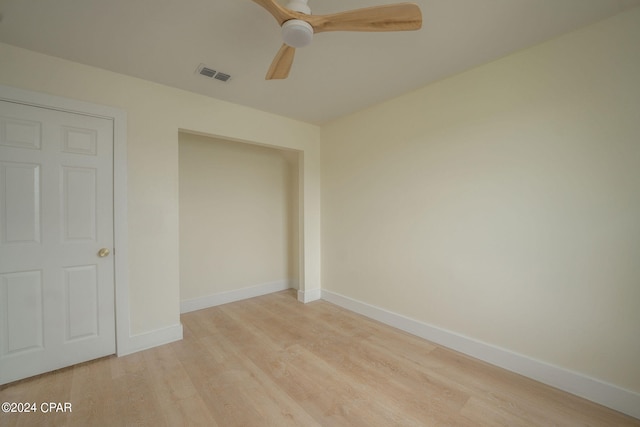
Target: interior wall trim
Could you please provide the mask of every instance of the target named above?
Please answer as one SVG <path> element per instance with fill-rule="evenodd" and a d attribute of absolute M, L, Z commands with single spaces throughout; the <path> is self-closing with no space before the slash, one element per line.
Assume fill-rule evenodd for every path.
<path fill-rule="evenodd" d="M 159 329 L 130 336 L 129 338 L 127 347 L 118 352 L 119 357 L 145 350 L 162 345 L 170 343 L 175 341 L 179 341 L 183 339 L 183 328 L 182 324 L 177 324 L 168 327 Z"/>
<path fill-rule="evenodd" d="M 291 284 L 289 280 L 276 281 L 230 291 L 222 292 L 192 299 L 182 300 L 180 303 L 180 308 L 181 314 L 212 307 L 228 303 L 264 295 L 284 290 L 291 288 Z"/>
<path fill-rule="evenodd" d="M 640 419 L 640 394 L 603 381 L 520 354 L 455 333 L 354 299 L 331 291 L 322 290 L 322 299 L 354 312 L 386 324 L 435 343 L 527 377 L 634 417 Z"/>
<path fill-rule="evenodd" d="M 298 301 L 303 303 L 307 303 L 322 299 L 322 293 L 321 289 L 311 289 L 309 290 L 298 290 L 297 297 Z"/>

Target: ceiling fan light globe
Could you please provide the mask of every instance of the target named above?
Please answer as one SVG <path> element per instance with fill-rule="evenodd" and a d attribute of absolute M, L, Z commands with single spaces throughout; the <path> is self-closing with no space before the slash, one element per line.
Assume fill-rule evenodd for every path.
<path fill-rule="evenodd" d="M 284 43 L 292 47 L 297 48 L 305 47 L 311 43 L 313 36 L 313 29 L 311 25 L 304 21 L 296 19 L 286 21 L 282 26 L 282 36 Z"/>

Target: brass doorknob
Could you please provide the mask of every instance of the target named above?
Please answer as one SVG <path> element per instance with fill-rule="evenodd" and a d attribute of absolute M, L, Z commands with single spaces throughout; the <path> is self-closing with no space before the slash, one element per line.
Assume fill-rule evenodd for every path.
<path fill-rule="evenodd" d="M 101 248 L 98 252 L 98 256 L 101 257 L 105 257 L 109 255 L 110 254 L 110 250 L 107 248 Z"/>

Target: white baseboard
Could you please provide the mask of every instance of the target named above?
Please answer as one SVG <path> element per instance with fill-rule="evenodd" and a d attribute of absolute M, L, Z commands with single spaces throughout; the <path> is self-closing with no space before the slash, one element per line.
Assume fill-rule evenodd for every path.
<path fill-rule="evenodd" d="M 181 301 L 180 306 L 181 313 L 186 313 L 198 310 L 212 307 L 228 303 L 259 296 L 288 289 L 290 288 L 290 283 L 285 279 L 280 281 L 272 282 L 225 292 L 205 296 Z"/>
<path fill-rule="evenodd" d="M 178 324 L 169 327 L 135 335 L 129 336 L 124 345 L 120 345 L 120 341 L 118 341 L 119 345 L 117 351 L 118 357 L 149 349 L 158 346 L 170 343 L 176 341 L 182 340 L 183 336 L 183 329 L 182 324 Z"/>
<path fill-rule="evenodd" d="M 305 303 L 314 302 L 312 301 L 320 300 L 322 297 L 322 293 L 321 289 L 312 289 L 310 290 L 298 290 L 297 297 L 298 301 Z"/>
<path fill-rule="evenodd" d="M 497 366 L 522 375 L 629 415 L 640 419 L 640 394 L 584 375 L 579 373 L 562 368 L 495 346 L 406 317 L 402 315 L 329 291 L 322 289 L 322 299 L 347 309 L 443 346 L 452 349 Z"/>

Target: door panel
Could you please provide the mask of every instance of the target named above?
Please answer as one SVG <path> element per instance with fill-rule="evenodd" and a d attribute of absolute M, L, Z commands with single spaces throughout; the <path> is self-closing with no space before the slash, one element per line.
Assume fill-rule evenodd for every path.
<path fill-rule="evenodd" d="M 0 293 L 3 297 L 2 311 L 7 314 L 2 319 L 2 356 L 13 356 L 18 357 L 25 352 L 34 351 L 40 351 L 44 348 L 43 339 L 42 280 L 40 271 L 31 271 L 0 275 Z"/>
<path fill-rule="evenodd" d="M 97 152 L 97 132 L 92 129 L 88 129 L 68 127 L 64 127 L 63 130 L 64 133 L 63 138 L 63 152 L 96 156 Z"/>
<path fill-rule="evenodd" d="M 67 305 L 66 311 L 67 315 L 67 328 L 66 341 L 70 341 L 88 337 L 94 337 L 98 335 L 98 286 L 96 265 L 88 265 L 90 266 L 73 267 L 65 268 L 66 301 Z"/>
<path fill-rule="evenodd" d="M 76 240 L 85 240 L 94 241 L 96 237 L 96 225 L 97 221 L 96 214 L 96 170 L 90 168 L 62 167 L 62 174 L 61 196 L 62 216 L 63 238 L 65 242 Z"/>
<path fill-rule="evenodd" d="M 41 146 L 41 125 L 39 122 L 9 117 L 0 117 L 0 145 L 11 146 L 39 150 Z"/>
<path fill-rule="evenodd" d="M 17 243 L 40 243 L 40 180 L 39 176 L 40 168 L 37 164 L 14 163 L 0 162 L 0 179 L 6 184 L 0 188 L 0 209 L 5 213 L 1 217 L 0 241 L 4 244 Z"/>
<path fill-rule="evenodd" d="M 112 256 L 98 257 L 98 251 L 103 247 L 113 251 L 113 122 L 107 119 L 8 102 L 0 102 L 0 384 L 115 353 L 115 337 L 114 264 Z"/>

